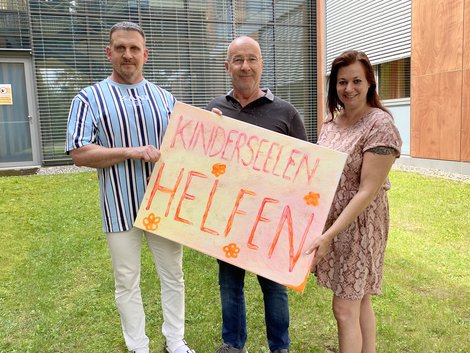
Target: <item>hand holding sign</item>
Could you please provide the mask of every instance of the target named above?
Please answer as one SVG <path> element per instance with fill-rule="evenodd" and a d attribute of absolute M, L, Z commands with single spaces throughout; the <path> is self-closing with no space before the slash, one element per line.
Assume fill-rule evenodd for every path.
<path fill-rule="evenodd" d="M 178 102 L 175 107 L 161 147 L 162 156 L 155 167 L 136 221 L 135 226 L 167 238 L 295 289 L 303 290 L 308 276 L 312 255 L 306 255 L 304 247 L 313 237 L 321 234 L 346 158 L 345 154 L 330 150 L 296 139 Z"/>

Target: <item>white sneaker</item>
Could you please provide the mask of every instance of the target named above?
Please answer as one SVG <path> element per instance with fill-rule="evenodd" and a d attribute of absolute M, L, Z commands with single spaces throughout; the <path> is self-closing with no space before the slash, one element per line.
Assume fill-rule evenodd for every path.
<path fill-rule="evenodd" d="M 132 353 L 149 353 L 149 348 L 142 348 L 144 349 L 133 350 Z"/>
<path fill-rule="evenodd" d="M 184 340 L 182 340 L 181 345 L 177 347 L 178 348 L 172 350 L 168 345 L 169 344 L 165 344 L 165 348 L 167 353 L 196 353 L 195 351 L 188 346 L 186 341 Z"/>

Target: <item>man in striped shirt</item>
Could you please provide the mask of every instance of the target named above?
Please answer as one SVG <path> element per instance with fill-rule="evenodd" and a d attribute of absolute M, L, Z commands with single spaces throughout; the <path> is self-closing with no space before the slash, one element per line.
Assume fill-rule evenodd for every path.
<path fill-rule="evenodd" d="M 169 240 L 133 227 L 134 222 L 155 162 L 160 158 L 159 148 L 176 100 L 172 94 L 144 78 L 142 70 L 148 59 L 148 49 L 145 43 L 145 35 L 141 27 L 131 22 L 120 22 L 111 27 L 109 44 L 106 49 L 106 55 L 112 66 L 112 73 L 108 78 L 82 90 L 73 100 L 70 108 L 67 131 L 66 152 L 70 154 L 76 165 L 97 168 L 99 180 L 103 226 L 111 256 L 115 280 L 115 299 L 121 318 L 123 334 L 129 351 L 140 353 L 149 353 L 149 340 L 145 332 L 145 318 L 140 289 L 140 269 L 142 232 L 152 253 L 160 279 L 163 319 L 162 332 L 166 339 L 166 352 L 171 353 L 196 353 L 184 342 L 184 284 L 182 266 L 182 246 Z"/>

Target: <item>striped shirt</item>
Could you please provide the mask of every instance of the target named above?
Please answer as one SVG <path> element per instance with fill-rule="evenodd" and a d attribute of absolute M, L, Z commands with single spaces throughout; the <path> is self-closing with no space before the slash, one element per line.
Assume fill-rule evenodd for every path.
<path fill-rule="evenodd" d="M 174 96 L 169 92 L 146 80 L 134 85 L 125 85 L 116 83 L 108 79 L 102 81 L 82 90 L 72 101 L 68 119 L 66 146 L 66 152 L 90 144 L 95 144 L 110 148 L 119 147 L 137 147 L 151 144 L 159 149 L 167 127 L 170 114 L 176 102 Z M 100 192 L 100 201 L 104 232 L 118 232 L 128 230 L 132 227 L 144 195 L 146 186 L 154 165 L 140 160 L 127 160 L 107 168 L 98 169 Z"/>

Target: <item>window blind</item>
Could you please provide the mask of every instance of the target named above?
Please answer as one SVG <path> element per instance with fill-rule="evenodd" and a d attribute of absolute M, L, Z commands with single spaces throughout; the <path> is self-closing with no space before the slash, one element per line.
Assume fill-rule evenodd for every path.
<path fill-rule="evenodd" d="M 335 57 L 347 50 L 352 49 L 364 51 L 368 56 L 373 65 L 396 60 L 411 56 L 411 0 L 365 1 L 326 0 L 326 75 L 330 72 L 331 64 Z"/>
<path fill-rule="evenodd" d="M 0 0 L 0 48 L 9 49 L 30 49 L 31 45 L 30 40 L 29 22 L 28 13 L 28 5 L 26 0 Z"/>
<path fill-rule="evenodd" d="M 44 164 L 60 164 L 71 160 L 63 153 L 67 118 L 71 99 L 82 88 L 107 77 L 111 71 L 111 67 L 105 56 L 109 30 L 114 23 L 129 20 L 140 24 L 146 33 L 149 59 L 144 68 L 145 77 L 172 92 L 178 100 L 203 108 L 214 97 L 225 93 L 231 88 L 224 67 L 227 46 L 234 37 L 241 35 L 250 35 L 260 42 L 265 64 L 261 84 L 269 88 L 277 95 L 291 102 L 301 113 L 308 131 L 308 137 L 313 143 L 316 139 L 316 42 L 315 1 L 297 0 L 276 1 L 192 0 L 115 0 L 111 1 L 59 0 L 52 1 L 28 0 L 32 34 L 31 38 L 35 66 L 41 129 L 41 138 Z"/>
<path fill-rule="evenodd" d="M 378 89 L 379 96 L 384 100 L 393 99 L 410 98 L 410 57 L 382 64 L 377 65 Z"/>

